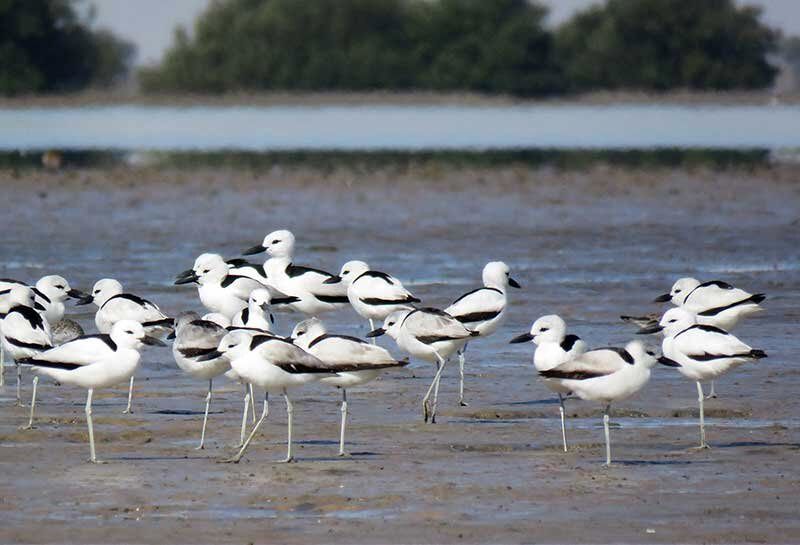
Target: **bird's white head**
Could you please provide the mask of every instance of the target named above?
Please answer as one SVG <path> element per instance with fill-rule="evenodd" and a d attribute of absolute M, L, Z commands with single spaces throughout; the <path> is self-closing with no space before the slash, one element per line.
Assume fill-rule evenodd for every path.
<path fill-rule="evenodd" d="M 657 362 L 656 352 L 640 341 L 636 340 L 628 343 L 625 347 L 626 351 L 634 358 L 634 365 L 641 365 L 647 368 L 652 368 Z"/>
<path fill-rule="evenodd" d="M 483 270 L 482 277 L 484 286 L 497 289 L 505 292 L 508 285 L 517 288 L 521 287 L 514 279 L 510 277 L 510 268 L 504 262 L 498 261 L 494 261 L 486 264 Z"/>
<path fill-rule="evenodd" d="M 676 307 L 668 310 L 661 318 L 659 325 L 663 330 L 665 337 L 673 337 L 678 333 L 697 323 L 697 319 L 696 315 L 680 307 Z"/>
<path fill-rule="evenodd" d="M 558 343 L 562 342 L 566 334 L 566 324 L 562 318 L 557 315 L 546 315 L 537 319 L 532 325 L 529 333 L 521 335 L 511 340 L 512 343 L 518 343 L 532 341 L 538 345 L 543 343 L 552 342 Z"/>
<path fill-rule="evenodd" d="M 211 282 L 219 282 L 227 276 L 229 268 L 221 255 L 212 253 L 204 253 L 197 257 L 192 270 L 197 278 L 197 283 L 201 285 Z"/>
<path fill-rule="evenodd" d="M 354 260 L 344 264 L 341 269 L 339 275 L 345 285 L 349 285 L 351 283 L 362 274 L 370 269 L 368 264 L 362 261 Z"/>
<path fill-rule="evenodd" d="M 253 332 L 242 330 L 234 330 L 223 337 L 220 342 L 217 349 L 218 354 L 213 354 L 217 357 L 224 356 L 229 362 L 246 354 L 250 351 L 250 344 L 254 335 Z"/>
<path fill-rule="evenodd" d="M 302 348 L 307 349 L 309 343 L 318 337 L 325 334 L 327 330 L 323 322 L 319 318 L 313 317 L 296 324 L 292 332 L 291 337 L 296 344 Z"/>
<path fill-rule="evenodd" d="M 156 338 L 147 336 L 143 327 L 140 323 L 133 320 L 120 320 L 113 325 L 110 333 L 110 337 L 118 347 L 123 348 L 138 349 L 145 345 L 164 346 L 164 343 Z"/>
<path fill-rule="evenodd" d="M 376 337 L 385 334 L 396 340 L 399 336 L 401 332 L 401 327 L 405 319 L 414 309 L 407 309 L 405 310 L 398 310 L 390 314 L 386 317 L 382 326 L 368 333 L 366 337 Z"/>
<path fill-rule="evenodd" d="M 656 298 L 653 302 L 664 302 L 671 301 L 673 305 L 678 306 L 682 305 L 687 295 L 693 290 L 700 285 L 700 281 L 694 278 L 689 277 L 685 277 L 676 281 L 668 294 L 664 294 Z"/>
<path fill-rule="evenodd" d="M 287 258 L 291 260 L 294 252 L 295 238 L 291 231 L 285 230 L 277 230 L 266 235 L 263 240 L 262 244 L 251 247 L 243 252 L 244 255 L 252 255 L 264 252 L 266 251 L 270 257 Z"/>
<path fill-rule="evenodd" d="M 262 288 L 258 288 L 251 292 L 248 299 L 248 303 L 251 308 L 258 308 L 268 313 L 271 301 L 271 296 L 269 290 Z"/>
<path fill-rule="evenodd" d="M 56 275 L 49 275 L 39 279 L 36 284 L 36 288 L 54 302 L 59 302 L 63 303 L 69 297 L 80 297 L 84 295 L 77 291 L 72 289 L 67 280 L 60 276 Z"/>
<path fill-rule="evenodd" d="M 10 291 L 7 296 L 11 306 L 16 306 L 16 305 L 32 307 L 34 306 L 34 292 L 28 286 L 20 285 L 15 285 Z"/>
<path fill-rule="evenodd" d="M 87 297 L 81 300 L 78 304 L 87 304 L 93 301 L 99 308 L 112 297 L 123 293 L 123 287 L 121 283 L 114 279 L 106 278 L 98 281 L 94 284 L 91 295 L 91 299 Z"/>

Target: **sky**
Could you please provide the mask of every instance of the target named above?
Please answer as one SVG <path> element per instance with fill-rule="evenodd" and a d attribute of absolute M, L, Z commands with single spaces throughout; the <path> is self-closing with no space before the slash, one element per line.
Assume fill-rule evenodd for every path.
<path fill-rule="evenodd" d="M 208 4 L 211 0 L 89 0 L 96 6 L 96 26 L 107 28 L 135 43 L 138 49 L 137 64 L 151 64 L 158 62 L 171 43 L 173 30 L 178 24 L 191 28 L 192 23 Z M 800 0 L 736 0 L 741 4 L 752 4 L 761 6 L 764 10 L 763 18 L 766 23 L 779 28 L 789 34 L 800 35 Z M 576 11 L 598 2 L 600 0 L 539 0 L 550 8 L 550 24 L 557 24 L 567 19 Z"/>

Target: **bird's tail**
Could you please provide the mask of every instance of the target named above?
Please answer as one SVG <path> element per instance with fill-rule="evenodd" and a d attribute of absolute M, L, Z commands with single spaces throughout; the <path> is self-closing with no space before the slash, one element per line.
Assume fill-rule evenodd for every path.
<path fill-rule="evenodd" d="M 758 359 L 767 358 L 768 356 L 766 352 L 762 350 L 758 349 L 754 349 L 750 351 L 749 356 L 750 357 L 754 359 Z"/>
<path fill-rule="evenodd" d="M 766 295 L 762 293 L 761 293 L 753 295 L 749 298 L 752 302 L 756 304 L 760 304 L 762 302 L 766 299 Z"/>

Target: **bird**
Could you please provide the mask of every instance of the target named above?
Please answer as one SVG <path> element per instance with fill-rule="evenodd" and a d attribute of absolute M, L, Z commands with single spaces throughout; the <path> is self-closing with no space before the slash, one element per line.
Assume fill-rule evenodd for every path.
<path fill-rule="evenodd" d="M 664 314 L 659 324 L 665 333 L 662 343 L 662 355 L 658 362 L 668 366 L 676 367 L 681 374 L 696 382 L 698 395 L 700 426 L 700 449 L 710 448 L 706 441 L 704 417 L 704 397 L 701 382 L 715 379 L 747 362 L 760 360 L 767 357 L 766 351 L 754 349 L 723 329 L 710 325 L 698 324 L 696 315 L 682 308 L 671 308 Z"/>
<path fill-rule="evenodd" d="M 213 379 L 230 370 L 230 364 L 225 358 L 221 357 L 212 360 L 200 361 L 200 357 L 216 350 L 222 338 L 228 333 L 227 329 L 212 321 L 201 319 L 200 315 L 195 312 L 183 312 L 175 318 L 174 341 L 172 348 L 173 356 L 179 368 L 194 378 L 208 381 L 208 389 L 200 441 L 197 450 L 204 448 L 205 434 L 213 387 Z"/>
<path fill-rule="evenodd" d="M 90 450 L 90 462 L 98 463 L 95 450 L 92 416 L 92 397 L 95 389 L 113 386 L 127 380 L 134 374 L 139 364 L 140 358 L 139 350 L 143 344 L 164 346 L 160 340 L 146 335 L 145 330 L 140 323 L 132 320 L 120 320 L 113 325 L 110 334 L 89 335 L 40 353 L 22 361 L 28 365 L 32 365 L 35 372 L 49 376 L 60 383 L 82 387 L 88 390 L 85 411 L 89 436 Z"/>
<path fill-rule="evenodd" d="M 66 279 L 58 275 L 50 275 L 40 278 L 32 288 L 35 295 L 35 300 L 44 306 L 44 315 L 51 327 L 64 318 L 65 311 L 65 301 L 69 298 L 80 299 L 87 296 L 86 294 L 76 289 L 72 288 Z"/>
<path fill-rule="evenodd" d="M 238 275 L 232 271 L 221 255 L 210 253 L 204 253 L 196 258 L 193 268 L 178 274 L 174 283 L 178 285 L 192 283 L 198 283 L 198 292 L 201 302 L 210 312 L 223 314 L 230 319 L 239 312 L 247 307 L 248 297 L 253 290 L 265 287 L 262 283 L 248 276 Z"/>
<path fill-rule="evenodd" d="M 291 308 L 310 317 L 318 316 L 323 313 L 341 309 L 349 303 L 346 286 L 338 276 L 321 270 L 293 264 L 295 237 L 289 230 L 279 230 L 270 233 L 264 238 L 262 244 L 254 246 L 244 251 L 245 256 L 266 252 L 270 257 L 265 261 L 264 266 L 270 287 L 285 295 L 297 297 L 299 301 L 292 303 Z"/>
<path fill-rule="evenodd" d="M 362 261 L 352 260 L 343 265 L 338 276 L 327 280 L 323 283 L 343 282 L 347 289 L 347 298 L 357 314 L 369 321 L 369 331 L 375 330 L 374 320 L 382 321 L 391 313 L 398 310 L 411 310 L 416 302 L 420 304 L 421 300 L 408 291 L 398 279 L 386 273 L 371 269 L 368 264 Z"/>
<path fill-rule="evenodd" d="M 676 281 L 669 292 L 656 298 L 653 302 L 666 302 L 670 300 L 673 304 L 697 315 L 697 323 L 703 325 L 711 325 L 729 331 L 733 329 L 741 319 L 764 310 L 759 304 L 765 300 L 766 295 L 761 293 L 751 294 L 722 281 L 714 280 L 701 283 L 698 279 L 686 277 Z"/>
<path fill-rule="evenodd" d="M 442 310 L 430 307 L 411 310 L 400 310 L 389 315 L 384 321 L 383 326 L 368 333 L 366 337 L 375 337 L 386 334 L 393 338 L 399 347 L 413 356 L 436 364 L 437 370 L 433 380 L 423 399 L 423 421 L 435 423 L 438 400 L 438 393 L 440 377 L 450 357 L 460 349 L 470 339 L 480 334 L 469 330 L 463 324 Z M 432 407 L 429 407 L 429 399 L 432 392 L 434 397 Z"/>
<path fill-rule="evenodd" d="M 498 261 L 486 263 L 482 272 L 483 287 L 473 290 L 462 295 L 444 310 L 465 326 L 469 330 L 477 332 L 479 337 L 489 336 L 499 328 L 504 319 L 508 300 L 507 295 L 508 286 L 520 288 L 520 284 L 510 276 L 510 269 L 504 262 Z M 464 400 L 464 376 L 465 354 L 468 344 L 466 342 L 458 352 L 460 377 L 459 390 L 459 405 L 464 406 L 468 405 Z"/>
<path fill-rule="evenodd" d="M 14 359 L 17 369 L 16 404 L 20 406 L 24 406 L 21 400 L 21 389 L 22 373 L 19 361 L 24 358 L 33 356 L 53 346 L 52 335 L 50 326 L 44 316 L 44 310 L 38 310 L 34 306 L 34 291 L 23 284 L 17 284 L 10 288 L 9 293 L 3 298 L 5 299 L 2 311 L 3 318 L 0 322 L 3 349 Z M 34 388 L 38 381 L 34 377 Z"/>
<path fill-rule="evenodd" d="M 292 448 L 293 405 L 288 394 L 289 390 L 316 380 L 322 375 L 331 374 L 335 372 L 332 368 L 287 339 L 270 335 L 256 334 L 249 331 L 237 330 L 227 334 L 220 343 L 218 350 L 200 358 L 210 360 L 224 355 L 230 362 L 231 366 L 244 381 L 265 390 L 265 401 L 267 401 L 269 393 L 283 393 L 287 409 L 287 455 L 283 462 L 294 462 Z M 262 414 L 237 454 L 223 462 L 238 463 L 255 435 L 268 414 L 268 404 L 265 402 Z"/>
<path fill-rule="evenodd" d="M 92 293 L 79 300 L 77 304 L 82 305 L 93 303 L 98 307 L 95 317 L 95 323 L 100 333 L 109 333 L 114 323 L 120 320 L 133 320 L 139 322 L 149 334 L 171 330 L 174 324 L 174 320 L 165 315 L 155 304 L 134 294 L 124 292 L 122 284 L 114 279 L 106 278 L 97 281 L 93 286 Z M 127 414 L 133 412 L 131 407 L 134 382 L 134 375 L 131 375 L 130 380 L 127 404 L 123 413 Z"/>
<path fill-rule="evenodd" d="M 319 382 L 341 389 L 342 393 L 339 456 L 345 456 L 345 431 L 348 412 L 347 389 L 365 384 L 375 379 L 383 372 L 391 368 L 399 368 L 408 365 L 408 360 L 399 361 L 393 358 L 386 349 L 352 336 L 329 334 L 324 323 L 316 317 L 299 322 L 294 328 L 291 337 L 294 343 L 327 364 L 330 368 L 336 370 L 336 374 L 322 377 Z"/>
<path fill-rule="evenodd" d="M 531 327 L 529 332 L 513 338 L 509 343 L 533 342 L 536 346 L 533 359 L 535 369 L 540 372 L 550 370 L 583 354 L 587 348 L 586 343 L 574 334 L 567 334 L 567 325 L 559 315 L 546 315 L 537 319 Z M 561 424 L 563 449 L 567 453 L 567 445 L 565 425 L 565 419 L 564 396 L 571 393 L 569 389 L 562 385 L 560 381 L 545 378 L 544 382 L 547 387 L 558 395 Z"/>
<path fill-rule="evenodd" d="M 639 316 L 621 315 L 620 319 L 625 322 L 635 325 L 641 329 L 648 329 L 658 324 L 661 314 L 657 313 L 651 313 Z"/>
<path fill-rule="evenodd" d="M 604 414 L 603 418 L 606 447 L 606 465 L 611 465 L 611 453 L 609 427 L 609 415 L 612 403 L 626 399 L 640 390 L 649 380 L 652 368 L 657 362 L 655 352 L 648 349 L 639 341 L 631 341 L 623 348 L 605 348 L 589 351 L 548 370 L 539 371 L 540 376 L 560 382 L 563 387 L 576 394 L 581 399 L 600 402 L 604 405 Z"/>
<path fill-rule="evenodd" d="M 247 307 L 241 310 L 232 317 L 231 326 L 235 328 L 243 328 L 252 329 L 263 332 L 270 332 L 275 321 L 274 317 L 271 311 L 273 304 L 279 308 L 289 306 L 293 303 L 299 301 L 299 298 L 292 296 L 286 296 L 272 297 L 269 290 L 265 288 L 259 288 L 252 291 L 248 298 Z"/>
<path fill-rule="evenodd" d="M 653 302 L 664 302 L 671 301 L 674 305 L 696 314 L 698 324 L 715 326 L 727 331 L 733 330 L 741 319 L 764 310 L 760 305 L 766 298 L 765 294 L 752 294 L 719 280 L 714 280 L 701 283 L 696 278 L 686 277 L 676 281 L 669 292 L 656 298 Z M 711 380 L 709 393 L 705 398 L 716 398 L 715 381 Z M 654 327 L 658 325 L 657 321 L 648 327 L 643 327 L 641 333 L 652 331 Z"/>

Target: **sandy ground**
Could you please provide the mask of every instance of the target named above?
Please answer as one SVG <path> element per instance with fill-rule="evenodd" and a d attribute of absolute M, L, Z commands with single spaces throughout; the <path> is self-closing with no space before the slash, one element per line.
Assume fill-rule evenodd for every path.
<path fill-rule="evenodd" d="M 419 402 L 433 372 L 420 362 L 350 393 L 349 457 L 337 458 L 338 393 L 317 385 L 295 394 L 296 465 L 275 463 L 285 454 L 285 409 L 281 399 L 271 399 L 268 423 L 240 465 L 216 463 L 233 452 L 241 410 L 241 387 L 220 379 L 209 423 L 207 450 L 195 452 L 206 385 L 179 376 L 168 350 L 149 349 L 144 355 L 133 415 L 122 415 L 123 389 L 97 393 L 94 413 L 100 465 L 88 465 L 83 391 L 47 384 L 40 387 L 41 417 L 36 430 L 19 431 L 27 412 L 14 406 L 11 386 L 0 390 L 0 542 L 287 543 L 476 543 L 495 542 L 662 543 L 795 542 L 799 540 L 800 374 L 796 366 L 800 248 L 800 171 L 791 168 L 746 172 L 623 171 L 604 167 L 585 173 L 514 168 L 480 171 L 369 172 L 284 170 L 262 173 L 221 170 L 105 170 L 0 173 L 4 195 L 19 207 L 4 233 L 2 276 L 33 277 L 58 268 L 84 290 L 97 277 L 113 273 L 171 313 L 196 304 L 192 289 L 173 289 L 169 279 L 204 249 L 243 248 L 259 241 L 264 231 L 287 225 L 302 233 L 303 262 L 330 268 L 361 254 L 404 279 L 429 304 L 442 306 L 478 281 L 480 267 L 491 256 L 504 256 L 525 288 L 515 293 L 507 324 L 493 337 L 470 346 L 467 379 L 468 407 L 457 407 L 455 365 L 443 381 L 440 423 L 422 424 Z M 769 295 L 768 310 L 741 327 L 740 337 L 770 353 L 768 360 L 744 367 L 717 383 L 720 398 L 706 402 L 710 451 L 691 450 L 698 440 L 695 386 L 665 367 L 658 368 L 645 391 L 614 408 L 612 438 L 614 465 L 605 468 L 600 407 L 577 401 L 568 402 L 570 452 L 561 452 L 556 401 L 538 381 L 530 363 L 531 347 L 506 344 L 540 314 L 557 311 L 593 346 L 623 343 L 633 336 L 617 319 L 618 313 L 656 310 L 648 302 L 682 273 L 723 278 Z M 364 326 L 349 313 L 331 319 L 338 331 L 364 334 Z M 78 315 L 88 328 L 92 316 Z"/>

